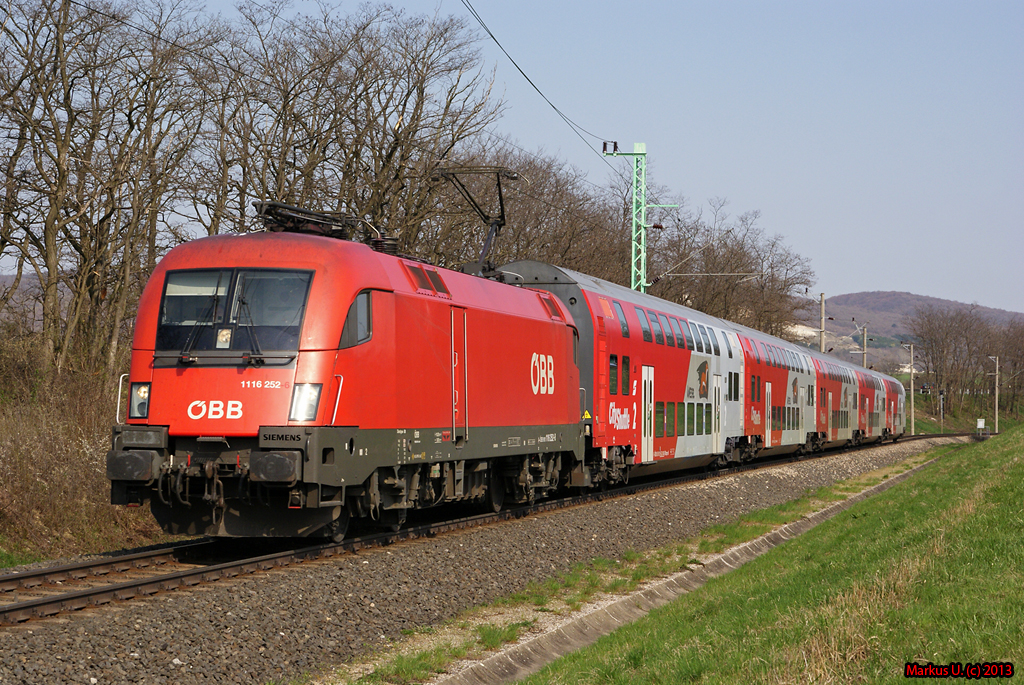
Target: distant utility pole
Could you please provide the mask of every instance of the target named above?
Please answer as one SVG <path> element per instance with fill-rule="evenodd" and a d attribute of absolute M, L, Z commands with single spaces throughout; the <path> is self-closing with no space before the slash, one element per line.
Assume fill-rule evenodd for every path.
<path fill-rule="evenodd" d="M 632 230 L 631 271 L 631 288 L 640 292 L 645 293 L 649 284 L 647 280 L 647 253 L 646 246 L 647 212 L 648 207 L 675 207 L 679 205 L 647 205 L 646 167 L 646 145 L 642 143 L 634 143 L 633 153 L 619 152 L 617 141 L 606 141 L 603 145 L 603 154 L 607 156 L 624 156 L 633 158 L 632 201 L 631 223 Z"/>
<path fill-rule="evenodd" d="M 820 293 L 820 314 L 819 337 L 819 352 L 824 354 L 825 350 L 824 332 L 825 314 L 825 293 Z"/>
<path fill-rule="evenodd" d="M 994 375 L 995 385 L 995 392 L 994 390 L 995 401 L 994 432 L 998 434 L 999 432 L 999 356 L 989 356 L 989 358 L 995 362 L 995 373 L 990 375 Z"/>
<path fill-rule="evenodd" d="M 911 362 L 910 363 L 910 418 L 911 436 L 915 436 L 915 408 L 914 385 L 915 364 L 914 347 L 913 343 L 902 344 L 902 348 L 909 349 Z"/>
<path fill-rule="evenodd" d="M 862 334 L 862 367 L 867 369 L 867 342 L 868 344 L 867 325 L 871 322 L 865 322 L 863 326 L 857 325 L 854 317 L 852 320 L 855 326 L 855 329 Z M 851 351 L 850 354 L 856 354 L 856 352 Z"/>
<path fill-rule="evenodd" d="M 867 335 L 867 323 L 865 323 L 862 333 L 862 367 L 866 369 L 867 367 L 867 344 L 868 340 Z"/>

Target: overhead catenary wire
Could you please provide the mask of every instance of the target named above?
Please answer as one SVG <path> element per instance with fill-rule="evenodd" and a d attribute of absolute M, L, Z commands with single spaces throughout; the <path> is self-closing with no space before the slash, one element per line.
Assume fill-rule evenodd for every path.
<path fill-rule="evenodd" d="M 477 21 L 483 29 L 517 70 L 531 86 L 562 120 L 566 123 L 581 141 L 611 169 L 616 173 L 618 172 L 603 155 L 584 138 L 584 133 L 596 140 L 607 140 L 585 129 L 570 118 L 550 100 L 547 96 L 526 73 L 512 57 L 500 42 L 468 0 L 461 0 L 462 3 Z"/>

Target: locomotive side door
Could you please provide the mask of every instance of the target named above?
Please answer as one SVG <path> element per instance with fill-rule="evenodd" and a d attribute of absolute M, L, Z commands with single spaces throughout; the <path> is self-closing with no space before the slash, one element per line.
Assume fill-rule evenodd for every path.
<path fill-rule="evenodd" d="M 451 306 L 451 356 L 452 372 L 451 376 L 452 390 L 452 441 L 459 448 L 468 438 L 467 356 L 466 310 L 461 307 Z"/>
<path fill-rule="evenodd" d="M 772 435 L 773 421 L 771 395 L 771 382 L 765 382 L 765 400 L 764 409 L 765 447 L 771 447 L 772 443 Z"/>
<path fill-rule="evenodd" d="M 654 366 L 642 366 L 642 433 L 641 462 L 653 462 L 654 456 Z"/>

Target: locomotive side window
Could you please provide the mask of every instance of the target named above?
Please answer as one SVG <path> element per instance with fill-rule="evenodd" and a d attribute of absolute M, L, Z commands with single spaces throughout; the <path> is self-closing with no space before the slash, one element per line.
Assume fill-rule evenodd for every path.
<path fill-rule="evenodd" d="M 630 358 L 627 356 L 622 356 L 622 368 L 621 372 L 622 380 L 622 393 L 625 397 L 630 395 Z"/>
<path fill-rule="evenodd" d="M 634 307 L 639 320 L 643 335 L 643 340 L 646 342 L 652 342 L 653 340 L 651 332 L 651 329 L 644 311 L 638 307 Z"/>
<path fill-rule="evenodd" d="M 669 322 L 669 319 L 663 314 L 659 314 L 660 319 L 665 336 L 666 342 L 669 347 L 675 347 L 675 337 Z"/>
<path fill-rule="evenodd" d="M 372 333 L 372 316 L 371 295 L 370 291 L 365 291 L 358 294 L 348 312 L 339 345 L 339 349 L 351 348 L 370 340 Z"/>
<path fill-rule="evenodd" d="M 655 402 L 655 433 L 654 437 L 659 438 L 664 436 L 665 410 L 665 402 Z"/>
<path fill-rule="evenodd" d="M 704 405 L 705 409 L 705 435 L 711 435 L 713 431 L 713 418 L 712 403 L 707 403 Z"/>
<path fill-rule="evenodd" d="M 654 334 L 655 342 L 658 344 L 664 344 L 664 340 L 661 327 L 659 321 L 658 316 L 655 312 L 650 312 L 650 321 Z"/>
<path fill-rule="evenodd" d="M 626 338 L 630 337 L 629 329 L 627 321 L 621 306 L 617 301 L 613 301 L 612 304 L 616 311 L 621 327 L 623 337 Z"/>
<path fill-rule="evenodd" d="M 704 403 L 696 403 L 695 420 L 696 424 L 695 431 L 697 435 L 704 435 Z M 695 405 L 691 405 L 692 408 Z"/>
<path fill-rule="evenodd" d="M 674 437 L 675 433 L 676 413 L 676 405 L 672 402 L 666 403 L 665 424 L 665 437 Z"/>
<path fill-rule="evenodd" d="M 613 395 L 617 394 L 618 388 L 618 356 L 613 354 L 609 359 L 609 392 Z"/>
<path fill-rule="evenodd" d="M 725 345 L 727 349 L 728 356 L 730 359 L 734 357 L 733 356 L 732 346 L 730 342 L 730 338 L 729 334 L 723 331 L 722 335 Z"/>

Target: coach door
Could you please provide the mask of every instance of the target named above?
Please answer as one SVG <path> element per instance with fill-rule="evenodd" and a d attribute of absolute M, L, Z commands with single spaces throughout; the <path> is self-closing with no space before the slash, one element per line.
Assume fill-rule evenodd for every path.
<path fill-rule="evenodd" d="M 827 426 L 827 434 L 829 442 L 837 438 L 833 434 L 833 396 L 830 391 L 828 394 L 828 403 Z"/>
<path fill-rule="evenodd" d="M 721 415 L 722 411 L 721 396 L 721 375 L 713 375 L 713 413 L 712 436 L 712 452 L 720 452 L 724 451 L 724 446 L 721 446 Z"/>
<path fill-rule="evenodd" d="M 654 458 L 654 366 L 642 366 L 642 431 L 641 462 L 652 462 Z"/>
<path fill-rule="evenodd" d="M 806 405 L 805 388 L 800 386 L 798 396 L 798 402 L 797 411 L 798 421 L 799 437 L 798 441 L 802 443 L 806 441 L 805 422 L 805 418 L 804 414 Z"/>
<path fill-rule="evenodd" d="M 771 435 L 773 420 L 771 394 L 771 383 L 765 382 L 765 389 L 764 421 L 765 433 L 764 447 L 771 447 L 772 444 Z"/>
<path fill-rule="evenodd" d="M 457 446 L 461 446 L 468 438 L 467 356 L 466 321 L 466 309 L 452 306 L 451 312 L 452 414 L 452 440 Z"/>

